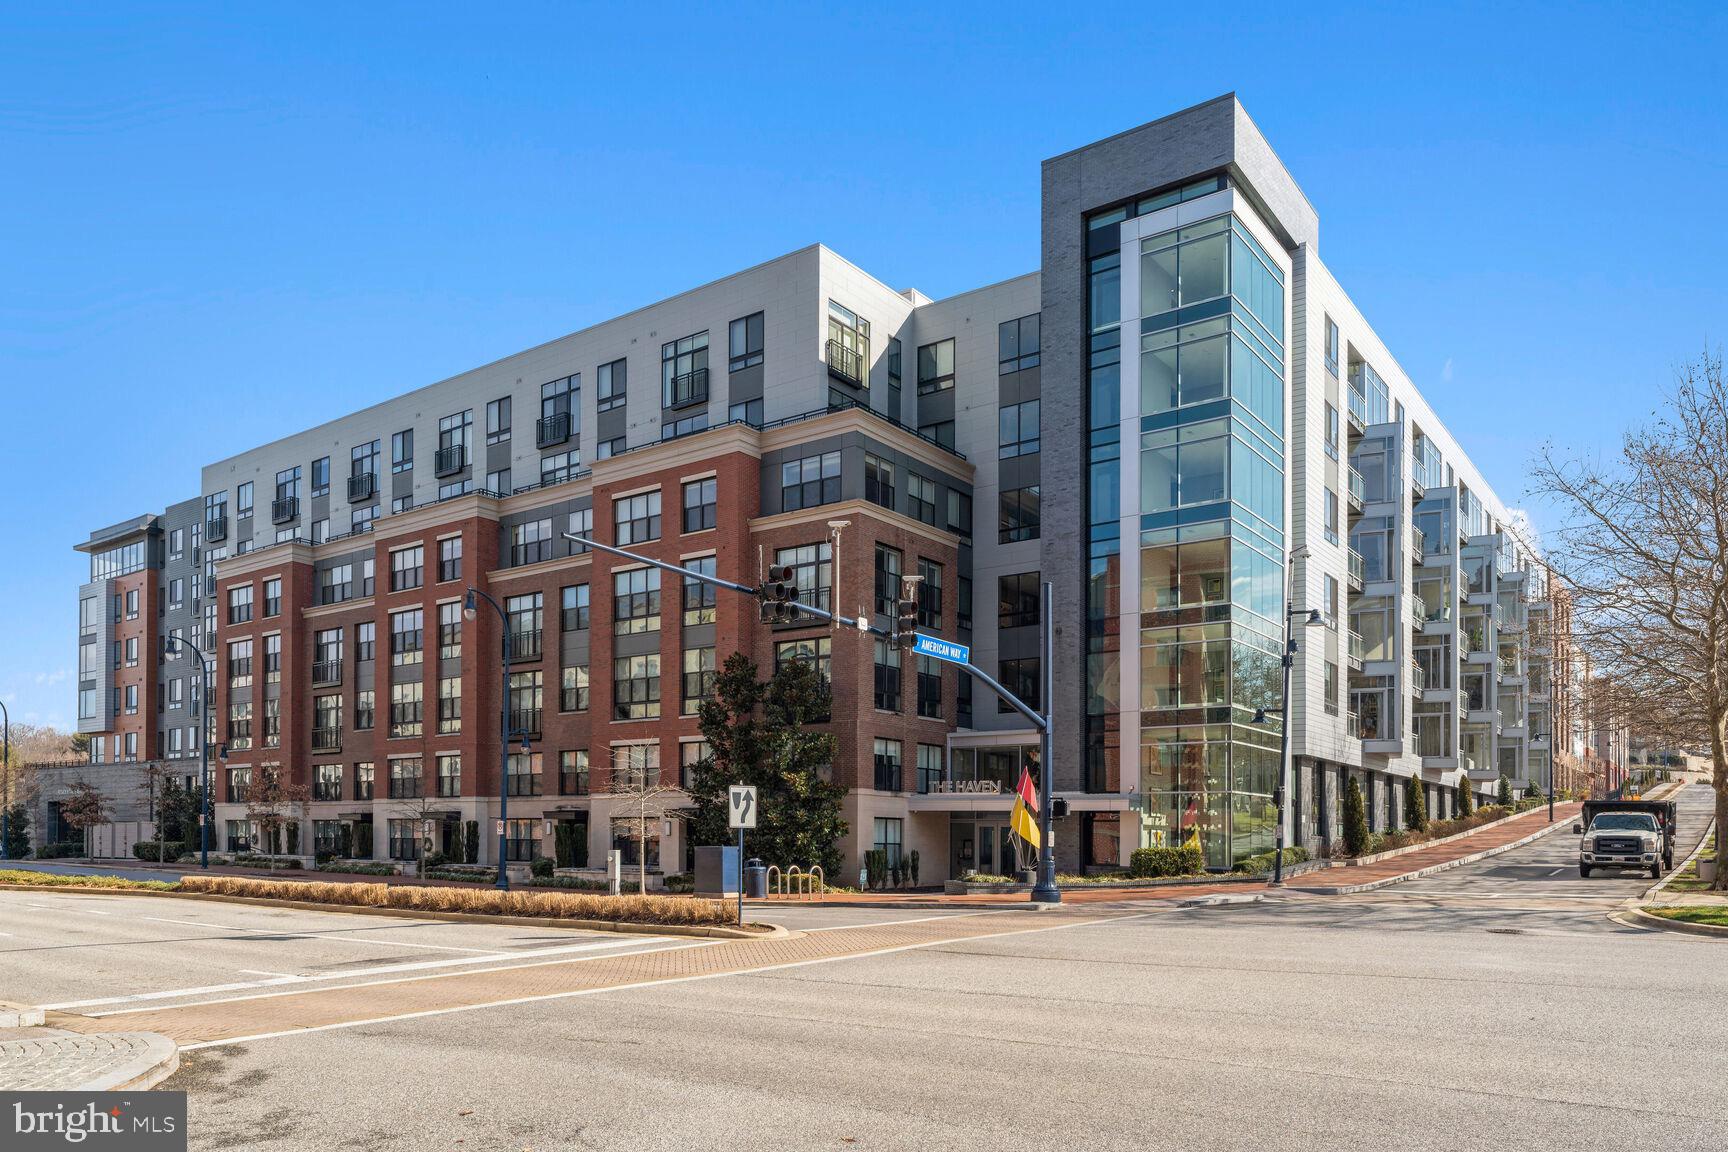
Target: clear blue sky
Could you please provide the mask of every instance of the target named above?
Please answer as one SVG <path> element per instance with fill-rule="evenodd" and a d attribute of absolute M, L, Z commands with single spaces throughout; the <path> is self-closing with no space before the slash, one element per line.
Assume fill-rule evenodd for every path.
<path fill-rule="evenodd" d="M 615 13 L 560 5 L 65 6 L 10 4 L 0 14 L 0 527 L 0 692 L 16 720 L 72 722 L 76 589 L 88 567 L 70 548 L 90 530 L 195 494 L 199 465 L 819 240 L 891 283 L 940 297 L 1036 267 L 1040 159 L 1234 89 L 1322 214 L 1322 255 L 1503 496 L 1518 502 L 1530 453 L 1545 436 L 1577 447 L 1610 443 L 1622 425 L 1647 413 L 1675 363 L 1725 338 L 1728 23 L 1720 5 L 1531 8 L 1501 3 L 1416 15 L 1361 9 L 1233 5 L 1229 24 L 1209 5 L 837 6 Z"/>

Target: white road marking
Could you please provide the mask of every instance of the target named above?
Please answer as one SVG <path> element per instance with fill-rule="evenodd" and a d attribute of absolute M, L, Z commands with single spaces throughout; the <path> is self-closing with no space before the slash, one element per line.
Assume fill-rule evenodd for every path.
<path fill-rule="evenodd" d="M 506 999 L 478 1004 L 421 1011 L 181 1045 L 181 1051 L 254 1042 L 261 1040 L 329 1031 L 499 1007 L 666 986 L 736 976 L 747 976 L 761 973 L 878 956 L 939 946 L 1112 923 L 1118 920 L 1135 919 L 1142 913 L 1093 921 L 1076 921 L 970 937 L 963 940 L 939 940 L 830 957 L 798 961 L 728 972 L 715 972 L 614 986 Z"/>
<path fill-rule="evenodd" d="M 406 962 L 318 975 L 274 975 L 272 979 L 165 990 L 45 1005 L 41 1007 L 57 1010 L 67 1010 L 114 1005 L 134 1005 L 156 1000 L 175 999 L 283 985 L 353 979 L 360 976 L 370 976 L 486 963 L 491 957 L 475 959 L 456 957 L 436 960 Z M 606 940 L 502 954 L 505 959 L 563 956 L 579 952 L 626 948 L 639 944 L 664 942 L 671 938 L 647 936 L 633 936 L 614 940 Z M 105 1012 L 81 1013 L 94 1017 L 154 1009 L 123 1008 Z M 534 965 L 500 965 L 505 967 Z M 178 1004 L 167 1007 L 184 1007 Z"/>
<path fill-rule="evenodd" d="M 297 979 L 302 978 L 297 974 L 284 973 L 262 970 L 239 969 L 235 970 L 241 974 L 256 975 L 285 979 Z"/>
<path fill-rule="evenodd" d="M 979 912 L 951 912 L 942 914 L 899 920 L 867 922 L 851 924 L 816 927 L 802 930 L 809 933 L 921 923 L 964 916 L 982 916 L 999 915 L 1007 911 L 1019 911 L 1019 909 L 1004 909 Z"/>

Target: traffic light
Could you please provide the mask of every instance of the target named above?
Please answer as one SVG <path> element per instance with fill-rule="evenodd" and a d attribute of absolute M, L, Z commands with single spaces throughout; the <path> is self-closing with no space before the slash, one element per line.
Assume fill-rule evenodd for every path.
<path fill-rule="evenodd" d="M 1063 819 L 1069 815 L 1069 800 L 1064 797 L 1053 797 L 1051 801 L 1053 819 Z"/>
<path fill-rule="evenodd" d="M 792 565 L 769 565 L 760 591 L 761 601 L 761 620 L 765 623 L 789 622 L 796 618 L 799 593 Z"/>
<path fill-rule="evenodd" d="M 918 620 L 918 601 L 912 598 L 903 598 L 896 601 L 894 617 L 891 623 L 889 642 L 891 648 L 897 650 L 911 647 L 915 642 L 915 637 Z"/>

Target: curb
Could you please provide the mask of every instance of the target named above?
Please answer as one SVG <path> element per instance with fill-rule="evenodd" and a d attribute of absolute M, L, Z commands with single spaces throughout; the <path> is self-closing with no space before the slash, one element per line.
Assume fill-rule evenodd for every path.
<path fill-rule="evenodd" d="M 1701 855 L 1715 828 L 1715 820 L 1713 816 L 1701 835 L 1697 844 L 1690 854 L 1656 883 L 1644 891 L 1637 899 L 1637 904 L 1647 904 L 1689 865 Z"/>
<path fill-rule="evenodd" d="M 46 1026 L 30 1036 L 24 1054 L 9 1053 L 6 1061 L 9 1083 L 16 1083 L 16 1075 L 24 1075 L 27 1088 L 11 1088 L 7 1090 L 99 1092 L 150 1090 L 172 1075 L 179 1069 L 179 1046 L 167 1036 L 151 1032 L 82 1033 Z M 32 1062 L 39 1061 L 37 1076 L 42 1076 L 41 1063 L 51 1070 L 55 1060 L 62 1057 L 55 1047 L 68 1043 L 92 1040 L 122 1041 L 141 1043 L 144 1049 L 140 1055 L 99 1072 L 80 1082 L 42 1084 L 29 1078 Z M 92 1059 L 90 1053 L 79 1053 L 84 1060 Z M 33 1060 L 29 1048 L 36 1049 Z"/>
<path fill-rule="evenodd" d="M 20 1004 L 0 1001 L 0 1030 L 25 1028 L 43 1026 L 45 1017 L 44 1010 Z"/>
<path fill-rule="evenodd" d="M 1423 868 L 1412 872 L 1359 884 L 1324 887 L 1312 886 L 1291 886 L 1296 890 L 1313 895 L 1334 896 L 1355 894 L 1375 890 L 1395 884 L 1425 877 L 1466 865 L 1522 847 L 1564 826 L 1567 822 L 1561 819 L 1517 840 Z"/>
<path fill-rule="evenodd" d="M 1608 918 L 1629 927 L 1641 930 L 1652 930 L 1674 932 L 1695 936 L 1728 939 L 1728 926 L 1692 923 L 1654 915 L 1635 905 L 1629 905 L 1609 914 Z"/>
<path fill-rule="evenodd" d="M 138 1033 L 149 1038 L 150 1052 L 144 1057 L 77 1087 L 84 1091 L 150 1090 L 175 1073 L 179 1066 L 179 1048 L 169 1037 L 153 1033 Z"/>
<path fill-rule="evenodd" d="M 1218 894 L 1196 897 L 1177 902 L 1177 908 L 1196 908 L 1243 905 L 1264 902 L 1267 898 L 1264 893 L 1254 893 L 1250 894 Z"/>
<path fill-rule="evenodd" d="M 1474 836 L 1484 830 L 1500 827 L 1507 822 L 1521 817 L 1527 813 L 1516 813 L 1443 838 L 1417 843 L 1363 857 L 1332 861 L 1329 866 L 1343 868 L 1366 866 L 1430 848 L 1455 842 Z"/>
<path fill-rule="evenodd" d="M 48 885 L 0 884 L 0 891 L 69 892 L 90 895 L 187 899 L 288 909 L 514 926 L 562 928 L 575 930 L 661 936 L 682 936 L 727 939 L 762 939 L 785 933 L 785 929 L 775 925 L 763 925 L 764 931 L 714 926 L 662 925 L 556 918 L 445 912 L 238 896 L 210 893 L 138 889 L 83 887 L 75 885 Z"/>

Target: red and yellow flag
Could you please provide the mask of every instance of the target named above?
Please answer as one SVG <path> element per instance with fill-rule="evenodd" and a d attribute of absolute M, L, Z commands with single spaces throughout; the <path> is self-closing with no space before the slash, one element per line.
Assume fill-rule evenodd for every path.
<path fill-rule="evenodd" d="M 1041 835 L 1039 823 L 1039 801 L 1027 768 L 1023 767 L 1010 817 L 1010 832 L 1022 841 L 1035 849 L 1041 847 Z"/>

